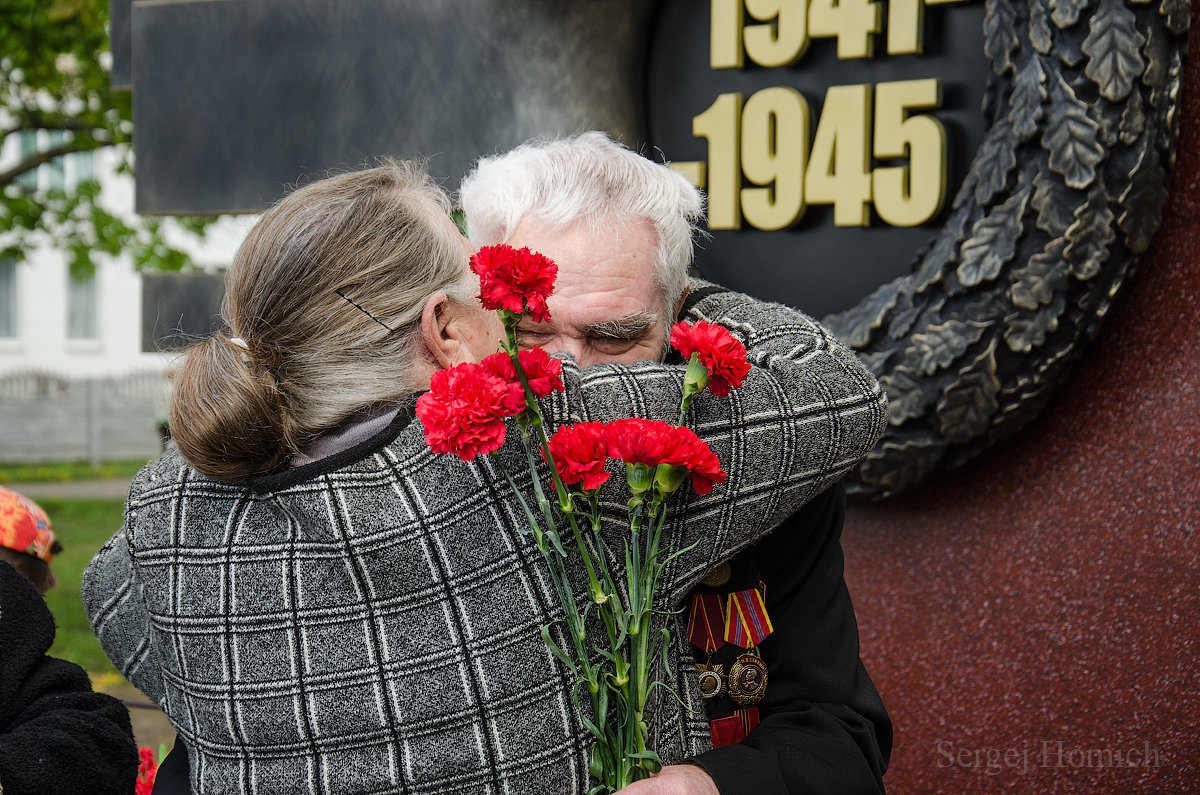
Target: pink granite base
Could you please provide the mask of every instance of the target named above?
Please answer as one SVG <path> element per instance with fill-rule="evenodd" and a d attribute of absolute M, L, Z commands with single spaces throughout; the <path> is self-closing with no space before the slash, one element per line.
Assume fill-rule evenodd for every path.
<path fill-rule="evenodd" d="M 953 473 L 893 501 L 850 509 L 845 536 L 847 578 L 858 610 L 864 658 L 894 718 L 897 739 L 886 781 L 891 793 L 1071 792 L 1136 794 L 1200 792 L 1200 281 L 1200 69 L 1194 59 L 1185 69 L 1182 123 L 1172 194 L 1157 238 L 1073 376 L 1039 418 L 1014 439 Z M 1200 53 L 1200 14 L 1193 13 L 1191 53 Z"/>

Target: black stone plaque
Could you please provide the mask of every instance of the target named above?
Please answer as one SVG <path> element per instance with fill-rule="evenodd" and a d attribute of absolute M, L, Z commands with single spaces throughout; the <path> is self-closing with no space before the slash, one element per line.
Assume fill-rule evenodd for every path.
<path fill-rule="evenodd" d="M 390 0 L 256 0 L 244 2 L 202 0 L 198 2 L 134 4 L 132 18 L 138 213 L 204 213 L 257 211 L 280 197 L 291 184 L 333 169 L 354 167 L 382 155 L 429 157 L 429 171 L 453 187 L 479 155 L 510 148 L 528 139 L 602 128 L 635 140 L 641 130 L 643 33 L 653 6 L 640 0 L 495 0 L 424 0 L 415 3 Z"/>
<path fill-rule="evenodd" d="M 112 57 L 110 80 L 113 89 L 129 90 L 132 86 L 131 35 L 131 15 L 133 0 L 109 0 L 109 22 L 110 50 Z"/>
<path fill-rule="evenodd" d="M 148 352 L 178 350 L 222 328 L 223 324 L 219 316 L 224 293 L 224 276 L 219 274 L 199 273 L 148 273 L 142 274 L 142 350 Z"/>

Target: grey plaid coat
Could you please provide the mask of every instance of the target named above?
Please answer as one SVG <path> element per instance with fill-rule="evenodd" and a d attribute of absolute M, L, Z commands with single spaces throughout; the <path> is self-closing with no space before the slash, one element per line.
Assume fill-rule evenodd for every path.
<path fill-rule="evenodd" d="M 246 485 L 217 484 L 193 471 L 174 449 L 142 470 L 132 483 L 123 526 L 92 560 L 83 580 L 84 605 L 104 649 L 129 680 L 160 704 L 189 746 L 193 790 L 201 792 L 340 793 L 573 793 L 587 791 L 588 741 L 569 680 L 539 638 L 541 624 L 561 617 L 550 580 L 493 460 L 468 463 L 427 449 L 419 422 L 405 423 L 403 414 L 388 430 L 346 452 Z M 708 569 L 758 538 L 859 461 L 883 431 L 887 404 L 876 382 L 855 358 L 805 315 L 730 292 L 710 288 L 691 314 L 723 324 L 744 341 L 754 366 L 742 387 L 726 398 L 699 395 L 688 422 L 718 455 L 730 480 L 702 498 L 685 488 L 674 498 L 668 532 L 676 548 L 699 543 L 665 570 L 661 606 L 676 607 Z M 580 369 L 564 362 L 565 391 L 543 402 L 550 424 L 640 416 L 676 422 L 684 368 L 647 362 Z M 651 738 L 666 762 L 705 750 L 709 739 L 701 699 L 686 675 L 692 657 L 678 616 L 662 617 L 672 629 L 672 675 L 655 670 L 695 712 L 689 715 L 663 687 L 651 694 Z M 622 477 L 614 477 L 602 493 L 613 548 L 619 548 L 626 495 Z M 523 471 L 516 432 L 501 451 L 511 472 Z"/>

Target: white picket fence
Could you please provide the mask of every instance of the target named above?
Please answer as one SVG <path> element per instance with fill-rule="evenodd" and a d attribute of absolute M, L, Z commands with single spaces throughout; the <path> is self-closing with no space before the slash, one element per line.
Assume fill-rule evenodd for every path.
<path fill-rule="evenodd" d="M 73 378 L 57 373 L 30 370 L 0 375 L 0 463 L 31 463 L 86 460 L 95 464 L 109 460 L 131 460 L 158 456 L 161 446 L 158 424 L 166 418 L 170 387 L 168 380 L 161 371 L 143 371 L 116 377 L 92 378 Z"/>

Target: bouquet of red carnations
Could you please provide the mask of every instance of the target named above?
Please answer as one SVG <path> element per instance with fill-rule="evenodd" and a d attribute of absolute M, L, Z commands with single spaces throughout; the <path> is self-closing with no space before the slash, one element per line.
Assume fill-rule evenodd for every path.
<path fill-rule="evenodd" d="M 723 328 L 703 322 L 675 324 L 669 341 L 688 360 L 678 426 L 640 418 L 564 426 L 548 437 L 537 400 L 563 389 L 560 363 L 538 348 L 519 350 L 516 328 L 523 315 L 538 323 L 550 317 L 545 300 L 552 292 L 557 269 L 551 260 L 527 249 L 498 246 L 482 248 L 470 262 L 480 279 L 483 307 L 497 310 L 507 332 L 500 351 L 477 364 L 463 364 L 437 373 L 416 407 L 429 445 L 437 453 L 452 453 L 468 461 L 500 449 L 506 435 L 505 418 L 516 417 L 531 474 L 536 503 L 531 507 L 498 457 L 494 458 L 523 508 L 537 547 L 545 560 L 565 613 L 567 649 L 551 637 L 551 623 L 542 627 L 543 641 L 589 695 L 593 721 L 581 716 L 593 738 L 590 771 L 598 783 L 591 792 L 612 792 L 658 771 L 662 764 L 656 752 L 647 746 L 647 724 L 642 716 L 650 689 L 649 662 L 666 647 L 667 629 L 651 637 L 653 598 L 663 568 L 671 557 L 686 551 L 661 548 L 668 499 L 689 477 L 695 491 L 703 495 L 727 478 L 709 447 L 682 423 L 692 399 L 706 387 L 720 397 L 739 385 L 749 369 L 744 347 Z M 600 529 L 599 489 L 609 478 L 608 459 L 623 460 L 631 497 L 628 503 L 629 535 L 623 551 L 623 573 L 614 573 Z M 577 601 L 567 573 L 577 555 L 587 573 L 590 599 Z M 584 623 L 595 608 L 608 645 L 589 647 Z M 548 496 L 537 474 L 536 446 L 549 465 L 554 497 Z"/>
<path fill-rule="evenodd" d="M 138 748 L 139 762 L 138 772 L 135 782 L 135 795 L 151 795 L 160 763 L 167 756 L 167 750 L 164 745 L 160 745 L 157 754 L 149 746 L 142 746 Z"/>

